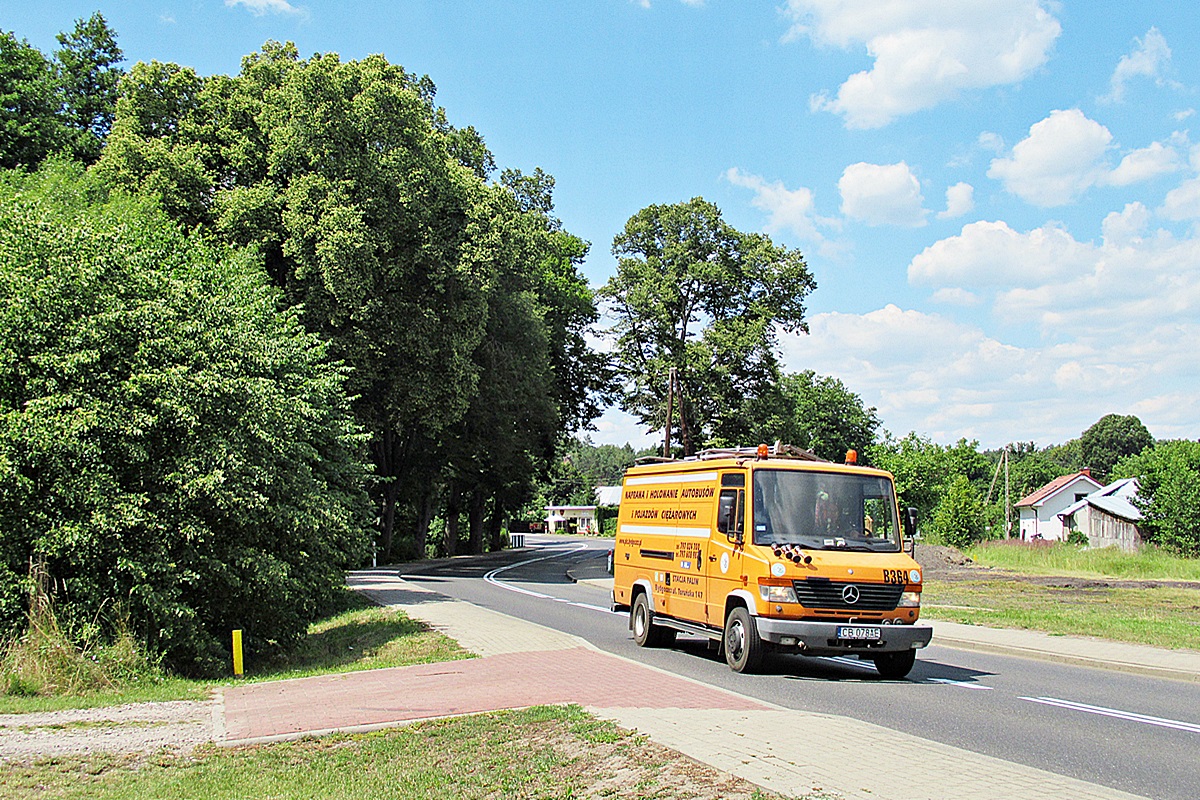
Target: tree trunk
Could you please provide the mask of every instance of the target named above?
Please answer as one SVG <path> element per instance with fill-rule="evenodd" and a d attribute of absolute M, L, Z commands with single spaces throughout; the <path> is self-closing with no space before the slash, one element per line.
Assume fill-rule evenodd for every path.
<path fill-rule="evenodd" d="M 459 536 L 459 520 L 461 505 L 461 491 L 458 487 L 457 482 L 452 481 L 449 485 L 447 499 L 445 534 L 445 549 L 447 557 L 452 557 L 456 555 Z"/>
<path fill-rule="evenodd" d="M 415 544 L 418 552 L 417 556 L 420 560 L 425 558 L 428 539 L 428 534 L 434 513 L 434 503 L 435 493 L 432 487 L 423 494 L 418 504 L 418 515 L 416 529 L 414 536 Z"/>
<path fill-rule="evenodd" d="M 498 498 L 493 498 L 492 509 L 488 525 L 488 539 L 489 551 L 497 551 L 501 549 L 501 536 L 504 512 L 503 506 Z"/>
<path fill-rule="evenodd" d="M 382 556 L 385 563 L 390 560 L 393 548 L 394 540 L 395 510 L 399 495 L 398 465 L 400 461 L 398 436 L 390 428 L 386 428 L 376 435 L 371 448 L 378 474 L 385 482 L 381 499 L 379 533 L 382 549 Z"/>
<path fill-rule="evenodd" d="M 469 519 L 469 550 L 471 554 L 483 554 L 485 510 L 487 498 L 482 490 L 475 490 L 470 496 L 468 511 Z"/>

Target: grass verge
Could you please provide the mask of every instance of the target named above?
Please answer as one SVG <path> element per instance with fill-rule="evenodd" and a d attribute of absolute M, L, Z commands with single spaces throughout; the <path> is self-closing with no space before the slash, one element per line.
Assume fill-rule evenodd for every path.
<path fill-rule="evenodd" d="M 747 782 L 698 763 L 573 707 L 546 707 L 425 722 L 371 734 L 330 736 L 287 743 L 228 749 L 207 747 L 190 758 L 166 757 L 137 762 L 122 758 L 52 759 L 29 765 L 11 765 L 0 779 L 0 798 L 26 797 L 113 800 L 152 797 L 221 799 L 255 797 L 335 797 L 346 800 L 503 797 L 524 798 L 618 797 L 622 798 L 766 800 L 780 796 L 764 792 Z M 807 796 L 813 800 L 831 796 L 820 793 Z"/>
<path fill-rule="evenodd" d="M 474 657 L 453 640 L 409 618 L 401 612 L 378 607 L 362 596 L 347 590 L 345 610 L 310 627 L 309 635 L 297 649 L 274 661 L 256 662 L 254 653 L 247 653 L 247 680 L 259 681 L 445 661 Z M 0 695 L 0 713 L 19 713 L 108 706 L 136 702 L 207 699 L 212 689 L 231 680 L 192 680 L 156 674 L 142 674 L 135 680 L 96 691 L 49 696 Z M 0 688 L 10 684 L 7 674 Z"/>
<path fill-rule="evenodd" d="M 1061 543 L 986 542 L 969 549 L 966 553 L 979 565 L 1036 575 L 1057 575 L 1094 578 L 1113 578 L 1129 580 L 1163 580 L 1200 581 L 1200 560 L 1184 558 L 1156 548 L 1147 547 L 1135 553 L 1126 552 L 1114 547 L 1094 549 L 1083 549 L 1071 544 Z"/>
<path fill-rule="evenodd" d="M 922 617 L 997 627 L 1021 628 L 1062 635 L 1081 635 L 1168 648 L 1200 649 L 1200 593 L 1192 589 L 1082 586 L 1067 582 L 1059 586 L 995 577 L 973 580 L 927 580 L 922 589 Z"/>

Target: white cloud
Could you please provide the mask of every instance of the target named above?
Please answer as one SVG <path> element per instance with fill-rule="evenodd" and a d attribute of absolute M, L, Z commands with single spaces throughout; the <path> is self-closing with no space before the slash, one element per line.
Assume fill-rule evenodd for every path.
<path fill-rule="evenodd" d="M 964 226 L 960 234 L 938 241 L 913 258 L 908 268 L 908 279 L 913 284 L 956 287 L 1038 286 L 1050 279 L 1078 273 L 1089 268 L 1094 260 L 1091 246 L 1077 242 L 1064 230 L 1048 225 L 1025 234 L 1019 234 L 1002 221 L 979 221 Z"/>
<path fill-rule="evenodd" d="M 888 306 L 865 314 L 817 314 L 810 321 L 810 336 L 788 335 L 781 338 L 786 370 L 810 369 L 839 378 L 868 404 L 876 407 L 886 429 L 900 436 L 912 430 L 940 442 L 979 438 L 984 447 L 997 447 L 1009 441 L 1037 441 L 1041 446 L 1074 438 L 1106 413 L 1136 413 L 1157 437 L 1194 436 L 1195 417 L 1200 413 L 1200 387 L 1191 362 L 1200 342 L 1200 325 L 1167 324 L 1143 330 L 1141 336 L 1129 340 L 1127 331 L 1110 332 L 1103 324 L 1089 329 L 1079 340 L 1020 347 L 1000 340 L 974 325 L 958 323 L 945 316 Z"/>
<path fill-rule="evenodd" d="M 836 97 L 813 96 L 810 107 L 842 115 L 849 128 L 878 128 L 897 118 L 957 97 L 963 91 L 1019 82 L 1045 63 L 1062 27 L 1039 0 L 957 0 L 953 3 L 931 0 L 876 2 L 872 0 L 788 0 L 785 10 L 794 23 L 786 38 L 807 36 L 817 43 L 847 49 L 864 45 L 874 62 L 871 69 L 851 75 L 839 88 Z"/>
<path fill-rule="evenodd" d="M 974 187 L 964 182 L 960 182 L 946 189 L 946 197 L 947 205 L 946 210 L 937 215 L 939 219 L 948 219 L 960 217 L 968 213 L 974 209 Z"/>
<path fill-rule="evenodd" d="M 735 167 L 727 170 L 723 176 L 733 185 L 752 190 L 756 194 L 751 204 L 768 213 L 767 231 L 773 233 L 787 230 L 806 241 L 818 244 L 824 243 L 825 239 L 819 228 L 836 228 L 840 224 L 835 220 L 816 215 L 813 191 L 804 187 L 791 191 L 778 181 L 768 183 L 764 178 L 743 172 Z"/>
<path fill-rule="evenodd" d="M 932 299 L 934 302 L 965 307 L 970 307 L 978 305 L 982 300 L 974 293 L 958 287 L 947 287 L 938 290 L 933 294 Z"/>
<path fill-rule="evenodd" d="M 225 0 L 225 6 L 232 8 L 240 5 L 246 7 L 254 16 L 262 16 L 269 13 L 278 14 L 305 15 L 305 11 L 301 8 L 295 7 L 285 0 Z"/>
<path fill-rule="evenodd" d="M 1176 221 L 1183 221 L 1200 219 L 1200 178 L 1191 178 L 1167 193 L 1159 213 L 1168 219 Z"/>
<path fill-rule="evenodd" d="M 860 162 L 846 167 L 838 183 L 842 199 L 841 210 L 847 216 L 864 221 L 871 225 L 887 225 L 918 227 L 926 224 L 927 211 L 923 207 L 924 200 L 919 182 L 905 162 L 887 165 L 879 165 Z"/>
<path fill-rule="evenodd" d="M 1136 46 L 1132 52 L 1121 58 L 1111 77 L 1111 93 L 1104 100 L 1118 102 L 1123 100 L 1128 82 L 1135 77 L 1141 77 L 1153 79 L 1157 85 L 1162 86 L 1167 82 L 1165 74 L 1170 65 L 1171 51 L 1164 36 L 1153 26 L 1147 33 L 1144 39 L 1135 39 Z"/>
<path fill-rule="evenodd" d="M 1104 159 L 1113 137 L 1106 127 L 1088 118 L 1078 109 L 1052 111 L 1048 117 L 1031 126 L 1028 137 L 1015 145 L 1010 158 L 997 158 L 992 161 L 987 175 L 1003 182 L 1007 190 L 1027 201 L 1041 207 L 1063 205 L 1074 200 L 1088 188 L 1100 181 L 1109 170 Z"/>
<path fill-rule="evenodd" d="M 992 160 L 987 175 L 1002 182 L 1008 191 L 1037 206 L 1050 207 L 1072 203 L 1093 186 L 1127 186 L 1179 170 L 1182 166 L 1179 152 L 1176 147 L 1158 142 L 1127 152 L 1115 169 L 1111 167 L 1107 154 L 1113 147 L 1111 133 L 1105 126 L 1089 118 L 1078 109 L 1052 111 L 1049 116 L 1031 126 L 1027 137 L 1015 145 L 1009 157 L 999 157 Z M 1176 133 L 1171 141 L 1182 142 L 1182 135 Z"/>
<path fill-rule="evenodd" d="M 1177 171 L 1181 166 L 1178 152 L 1173 148 L 1154 141 L 1150 146 L 1129 152 L 1113 171 L 1103 178 L 1103 183 L 1109 185 L 1124 186 L 1151 179 L 1160 175 Z"/>
<path fill-rule="evenodd" d="M 1150 220 L 1150 213 L 1142 203 L 1136 202 L 1126 205 L 1122 212 L 1110 212 L 1102 222 L 1102 234 L 1105 248 L 1117 248 L 1135 246 L 1142 242 Z"/>
<path fill-rule="evenodd" d="M 999 153 L 1003 151 L 1005 147 L 1003 138 L 997 133 L 984 131 L 980 133 L 977 140 L 980 147 L 993 152 Z"/>

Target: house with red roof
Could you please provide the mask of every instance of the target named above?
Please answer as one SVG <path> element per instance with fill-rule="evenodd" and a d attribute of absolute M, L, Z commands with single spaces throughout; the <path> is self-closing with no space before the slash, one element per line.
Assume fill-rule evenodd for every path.
<path fill-rule="evenodd" d="M 1090 469 L 1085 468 L 1077 473 L 1061 476 L 1023 498 L 1015 504 L 1019 518 L 1020 537 L 1023 541 L 1044 540 L 1065 540 L 1070 530 L 1059 515 L 1068 508 L 1102 487 L 1091 475 Z"/>

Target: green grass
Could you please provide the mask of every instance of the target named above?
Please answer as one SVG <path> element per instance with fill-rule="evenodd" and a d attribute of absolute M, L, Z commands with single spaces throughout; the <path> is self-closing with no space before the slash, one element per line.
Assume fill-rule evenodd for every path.
<path fill-rule="evenodd" d="M 605 721 L 595 719 L 577 707 L 538 707 L 530 709 L 426 722 L 371 734 L 330 736 L 287 743 L 226 749 L 206 746 L 192 757 L 48 759 L 32 765 L 7 765 L 0 779 L 0 798 L 22 798 L 123 800 L 127 798 L 202 798 L 206 800 L 249 798 L 337 797 L 341 800 L 494 798 L 547 798 L 602 797 L 671 800 L 700 796 L 767 800 L 777 797 L 691 761 Z M 699 795 L 688 790 L 699 785 L 712 791 Z"/>
<path fill-rule="evenodd" d="M 410 619 L 401 612 L 377 607 L 360 595 L 348 593 L 347 609 L 310 627 L 309 635 L 297 649 L 280 658 L 267 661 L 256 661 L 254 653 L 246 653 L 246 680 L 259 681 L 445 661 L 473 657 L 453 640 Z M 142 674 L 135 681 L 99 691 L 51 696 L 0 695 L 0 713 L 19 713 L 108 706 L 134 702 L 207 699 L 214 687 L 230 682 L 232 677 L 222 680 L 192 680 L 156 674 Z M 8 685 L 7 675 L 0 686 Z"/>
<path fill-rule="evenodd" d="M 950 581 L 929 580 L 923 585 L 922 617 L 997 627 L 1021 628 L 1057 634 L 1093 636 L 1118 641 L 1172 648 L 1200 649 L 1200 591 L 1163 587 L 1147 589 L 1138 588 L 1050 586 L 993 576 L 974 580 Z"/>
<path fill-rule="evenodd" d="M 1016 542 L 987 542 L 968 549 L 967 554 L 980 565 L 1037 575 L 1062 575 L 1080 577 L 1104 577 L 1137 580 L 1173 580 L 1200 581 L 1200 560 L 1184 558 L 1155 548 L 1146 548 L 1136 553 L 1128 553 L 1113 547 L 1098 549 L 1083 549 L 1064 543 L 1035 544 Z"/>

